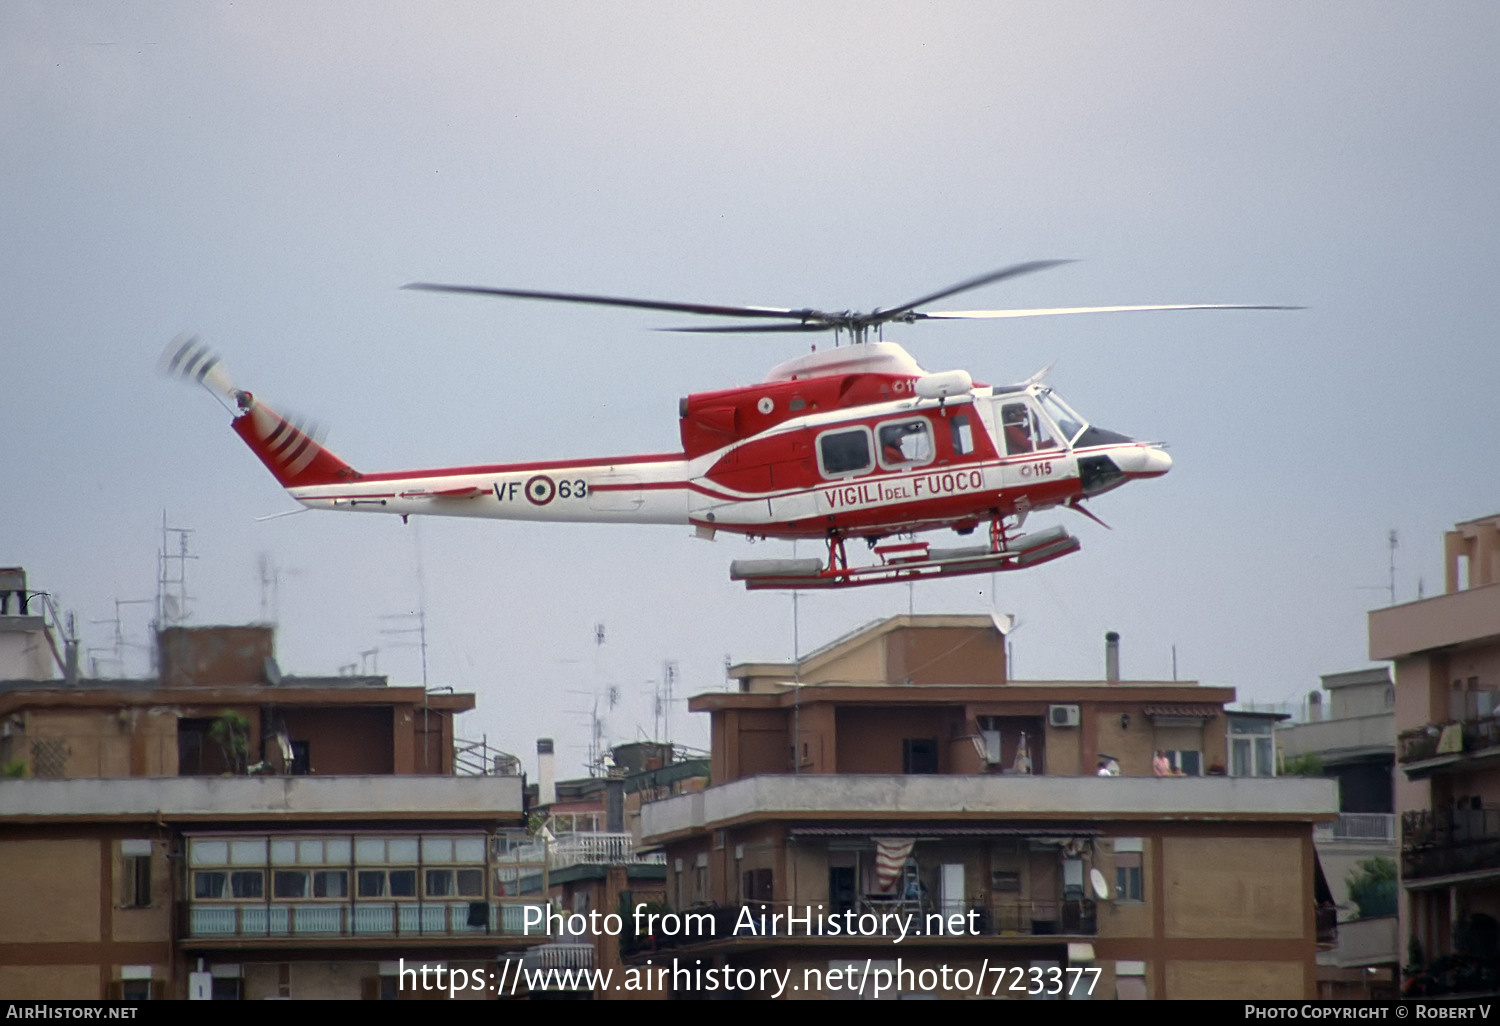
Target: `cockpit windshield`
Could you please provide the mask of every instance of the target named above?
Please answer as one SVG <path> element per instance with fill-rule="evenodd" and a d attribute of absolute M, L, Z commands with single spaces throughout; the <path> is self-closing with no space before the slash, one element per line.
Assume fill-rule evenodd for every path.
<path fill-rule="evenodd" d="M 1087 426 L 1087 422 L 1075 412 L 1049 389 L 1044 387 L 1038 390 L 1037 395 L 1038 402 L 1046 413 L 1056 425 L 1062 437 L 1069 446 L 1074 444 Z"/>

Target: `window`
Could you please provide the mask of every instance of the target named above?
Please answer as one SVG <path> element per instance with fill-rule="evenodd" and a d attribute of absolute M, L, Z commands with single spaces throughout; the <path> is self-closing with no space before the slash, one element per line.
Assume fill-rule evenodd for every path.
<path fill-rule="evenodd" d="M 194 882 L 194 899 L 221 899 L 225 897 L 227 885 L 227 873 L 220 871 L 198 871 L 193 874 Z"/>
<path fill-rule="evenodd" d="M 1043 389 L 1038 394 L 1039 403 L 1048 415 L 1052 418 L 1064 440 L 1071 444 L 1085 428 L 1082 419 L 1064 403 L 1047 389 Z"/>
<path fill-rule="evenodd" d="M 879 442 L 879 459 L 882 466 L 891 469 L 930 463 L 933 458 L 933 450 L 930 426 L 925 417 L 883 424 L 876 429 Z"/>
<path fill-rule="evenodd" d="M 1275 776 L 1272 739 L 1268 734 L 1232 737 L 1231 764 L 1231 775 L 1238 777 L 1260 776 L 1265 777 Z"/>
<path fill-rule="evenodd" d="M 1115 900 L 1121 902 L 1143 902 L 1142 856 L 1140 852 L 1117 852 L 1115 858 L 1116 882 Z"/>
<path fill-rule="evenodd" d="M 314 871 L 312 875 L 313 889 L 313 898 L 344 898 L 348 896 L 348 875 L 346 871 Z"/>
<path fill-rule="evenodd" d="M 774 881 L 773 870 L 768 868 L 745 871 L 742 877 L 742 888 L 745 902 L 762 901 L 770 901 L 773 897 Z"/>
<path fill-rule="evenodd" d="M 952 448 L 955 455 L 967 455 L 974 451 L 973 435 L 970 420 L 968 414 L 957 414 L 949 418 Z"/>
<path fill-rule="evenodd" d="M 120 988 L 120 999 L 127 1001 L 137 1001 L 150 1000 L 152 996 L 152 981 L 148 979 L 129 979 L 121 981 Z"/>
<path fill-rule="evenodd" d="M 1202 776 L 1202 763 L 1201 752 L 1194 750 L 1166 750 L 1165 754 L 1168 760 L 1173 775 Z"/>
<path fill-rule="evenodd" d="M 242 899 L 259 898 L 264 897 L 264 873 L 260 870 L 242 870 L 230 872 L 230 889 L 233 897 Z"/>
<path fill-rule="evenodd" d="M 871 446 L 871 436 L 868 428 L 858 428 L 850 430 L 835 431 L 822 435 L 818 440 L 818 459 L 824 477 L 838 477 L 851 476 L 863 473 L 872 467 Z"/>
<path fill-rule="evenodd" d="M 1055 448 L 1058 444 L 1051 434 L 1044 419 L 1034 414 L 1025 402 L 1006 403 L 1002 408 L 1002 427 L 1008 453 L 1012 455 L 1029 453 L 1034 451 Z"/>
<path fill-rule="evenodd" d="M 377 898 L 385 895 L 386 874 L 384 870 L 360 870 L 357 874 L 357 893 L 360 898 Z"/>
<path fill-rule="evenodd" d="M 144 908 L 151 906 L 151 885 L 152 865 L 150 840 L 127 840 L 120 843 L 122 876 L 121 905 L 126 908 Z"/>
<path fill-rule="evenodd" d="M 936 738 L 908 738 L 903 740 L 903 774 L 935 774 L 939 772 L 938 759 L 938 744 Z"/>
<path fill-rule="evenodd" d="M 426 896 L 431 897 L 448 897 L 457 896 L 476 897 L 482 895 L 483 881 L 483 871 L 476 869 L 462 869 L 443 868 L 425 870 Z"/>
<path fill-rule="evenodd" d="M 273 874 L 273 897 L 280 899 L 298 899 L 307 897 L 308 887 L 308 877 L 306 872 L 277 870 Z"/>
<path fill-rule="evenodd" d="M 417 871 L 411 868 L 406 870 L 392 870 L 389 874 L 389 892 L 392 897 L 416 897 Z"/>

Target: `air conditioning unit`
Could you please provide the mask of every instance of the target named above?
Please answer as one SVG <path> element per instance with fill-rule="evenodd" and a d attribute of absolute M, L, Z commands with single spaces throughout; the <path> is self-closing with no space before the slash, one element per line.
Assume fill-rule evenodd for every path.
<path fill-rule="evenodd" d="M 1050 705 L 1048 709 L 1048 722 L 1051 727 L 1077 727 L 1080 723 L 1080 709 L 1078 705 Z"/>

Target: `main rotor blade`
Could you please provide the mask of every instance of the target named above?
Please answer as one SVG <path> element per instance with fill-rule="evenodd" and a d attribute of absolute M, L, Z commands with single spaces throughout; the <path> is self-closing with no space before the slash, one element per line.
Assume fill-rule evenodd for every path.
<path fill-rule="evenodd" d="M 1195 310 L 1296 310 L 1305 308 L 1298 306 L 1234 304 L 1173 304 L 1169 305 L 1146 305 L 1036 309 L 915 312 L 906 315 L 911 319 L 994 319 L 1101 313 Z"/>
<path fill-rule="evenodd" d="M 841 325 L 821 320 L 814 320 L 809 322 L 774 324 L 719 325 L 713 326 L 685 326 L 665 327 L 652 329 L 658 331 L 690 333 L 754 333 L 831 331 Z"/>
<path fill-rule="evenodd" d="M 406 289 L 465 294 L 486 295 L 633 308 L 716 316 L 732 316 L 804 320 L 815 319 L 821 316 L 818 311 L 807 309 L 789 309 L 752 306 L 736 306 L 684 303 L 599 295 L 416 282 L 402 286 Z"/>
<path fill-rule="evenodd" d="M 1075 261 L 1068 259 L 1055 259 L 1027 262 L 1007 267 L 975 277 L 893 308 L 876 310 L 870 316 L 872 320 L 890 320 L 927 303 L 998 281 L 1054 267 Z"/>

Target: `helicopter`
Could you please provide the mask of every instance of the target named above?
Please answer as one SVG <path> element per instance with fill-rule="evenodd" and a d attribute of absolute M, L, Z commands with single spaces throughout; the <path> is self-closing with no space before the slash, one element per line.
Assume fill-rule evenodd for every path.
<path fill-rule="evenodd" d="M 720 532 L 760 539 L 816 539 L 826 546 L 825 558 L 733 560 L 729 576 L 752 590 L 837 588 L 1015 570 L 1050 562 L 1081 548 L 1063 525 L 1022 533 L 1031 513 L 1066 507 L 1104 524 L 1084 503 L 1132 481 L 1161 477 L 1173 466 L 1165 447 L 1091 424 L 1045 383 L 1046 369 L 1020 383 L 997 386 L 976 383 L 967 371 L 926 372 L 901 345 L 882 339 L 884 326 L 921 321 L 1204 309 L 1297 309 L 1293 307 L 1237 304 L 1185 304 L 1012 310 L 927 311 L 919 309 L 946 297 L 1070 261 L 1042 260 L 1006 266 L 895 306 L 866 312 L 671 302 L 613 296 L 417 282 L 403 287 L 420 291 L 612 306 L 737 319 L 737 324 L 660 328 L 684 332 L 834 332 L 834 345 L 779 363 L 759 384 L 691 394 L 679 401 L 680 452 L 361 473 L 322 446 L 312 428 L 234 385 L 215 351 L 194 337 L 179 336 L 161 358 L 167 373 L 202 384 L 232 412 L 234 430 L 301 507 L 350 512 L 475 517 L 536 521 L 682 525 L 710 541 Z M 916 535 L 948 529 L 967 537 L 984 528 L 977 543 L 938 548 Z M 848 542 L 866 541 L 875 562 L 851 564 Z"/>

